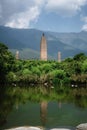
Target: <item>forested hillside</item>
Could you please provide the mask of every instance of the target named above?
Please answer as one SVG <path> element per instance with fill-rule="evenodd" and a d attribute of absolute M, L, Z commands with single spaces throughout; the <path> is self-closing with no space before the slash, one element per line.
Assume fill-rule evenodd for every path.
<path fill-rule="evenodd" d="M 39 58 L 40 54 L 40 42 L 43 31 L 38 30 L 34 29 L 14 29 L 6 27 L 4 27 L 0 26 L 0 42 L 5 43 L 11 51 L 15 54 L 16 50 L 19 50 L 20 54 L 20 58 L 25 59 L 35 58 Z M 57 59 L 57 55 L 58 51 L 61 51 L 62 55 L 62 59 L 66 59 L 65 58 L 74 56 L 74 55 L 82 52 L 86 54 L 87 46 L 87 34 L 86 32 L 74 33 L 62 33 L 48 32 L 44 32 L 47 40 L 48 54 L 51 59 Z"/>

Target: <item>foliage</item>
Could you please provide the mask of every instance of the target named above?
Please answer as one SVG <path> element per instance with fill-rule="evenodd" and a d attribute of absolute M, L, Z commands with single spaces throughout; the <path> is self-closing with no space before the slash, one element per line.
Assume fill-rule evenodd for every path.
<path fill-rule="evenodd" d="M 80 53 L 76 55 L 75 55 L 73 59 L 77 61 L 83 61 L 87 58 L 86 57 L 84 53 Z"/>
<path fill-rule="evenodd" d="M 4 82 L 6 78 L 6 75 L 10 72 L 8 71 L 13 71 L 14 59 L 14 58 L 10 52 L 8 50 L 7 46 L 3 45 L 5 44 L 0 43 L 0 82 Z"/>
<path fill-rule="evenodd" d="M 84 61 L 82 65 L 82 69 L 84 73 L 87 73 L 87 59 L 85 60 Z"/>
<path fill-rule="evenodd" d="M 17 79 L 17 75 L 16 77 L 15 73 L 10 71 L 7 75 L 6 78 L 8 82 L 16 81 Z"/>
<path fill-rule="evenodd" d="M 76 84 L 81 83 L 87 83 L 87 57 L 82 53 L 76 55 L 72 58 L 68 58 L 63 61 L 60 63 L 56 61 L 50 61 L 30 60 L 15 60 L 15 59 L 12 55 L 8 50 L 8 49 L 4 44 L 0 43 L 0 70 L 0 81 L 4 82 L 5 81 L 12 83 L 13 82 L 19 83 L 39 84 L 43 84 L 47 86 L 47 85 L 51 84 L 51 85 L 56 83 L 57 84 L 61 84 L 59 85 L 74 83 L 76 82 Z"/>

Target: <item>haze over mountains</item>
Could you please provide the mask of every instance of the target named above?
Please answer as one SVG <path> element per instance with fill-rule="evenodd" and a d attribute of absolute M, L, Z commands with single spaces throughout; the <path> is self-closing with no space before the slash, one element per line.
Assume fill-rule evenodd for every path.
<path fill-rule="evenodd" d="M 43 33 L 43 31 L 38 30 L 34 29 L 14 29 L 7 27 L 0 26 L 0 42 L 5 43 L 11 51 L 15 54 L 16 50 L 19 50 L 20 54 L 20 58 L 25 59 L 35 58 L 39 58 L 40 54 L 40 43 L 41 37 Z M 62 55 L 62 59 L 69 57 L 75 56 L 74 55 L 82 52 L 86 54 L 87 54 L 87 32 L 71 33 L 66 33 L 48 32 L 44 32 L 45 34 L 45 38 L 46 36 L 47 42 L 48 52 L 49 58 L 57 59 L 57 55 L 58 51 L 61 51 Z"/>

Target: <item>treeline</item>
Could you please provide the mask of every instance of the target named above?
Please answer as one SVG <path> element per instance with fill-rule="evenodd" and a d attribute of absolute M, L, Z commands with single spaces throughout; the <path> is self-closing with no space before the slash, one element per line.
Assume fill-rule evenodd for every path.
<path fill-rule="evenodd" d="M 49 61 L 31 60 L 16 60 L 9 51 L 7 47 L 4 44 L 0 43 L 0 83 L 7 83 L 11 84 L 15 83 L 22 84 L 29 84 L 33 85 L 38 84 L 50 85 L 57 84 L 61 85 L 66 84 L 71 85 L 69 84 L 76 85 L 84 85 L 82 84 L 86 85 L 87 83 L 87 56 L 83 53 L 78 54 L 76 55 L 72 58 L 68 58 L 64 60 L 60 63 L 59 63 L 56 61 Z"/>

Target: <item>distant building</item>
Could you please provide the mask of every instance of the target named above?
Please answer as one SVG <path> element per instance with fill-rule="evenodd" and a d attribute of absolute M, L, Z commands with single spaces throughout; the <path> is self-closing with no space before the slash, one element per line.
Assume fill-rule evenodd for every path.
<path fill-rule="evenodd" d="M 46 39 L 44 35 L 44 32 L 41 39 L 40 48 L 40 59 L 46 61 L 47 61 L 47 44 Z"/>
<path fill-rule="evenodd" d="M 16 51 L 16 56 L 15 56 L 18 61 L 19 58 L 19 51 Z"/>
<path fill-rule="evenodd" d="M 58 52 L 58 62 L 61 62 L 61 52 Z"/>

